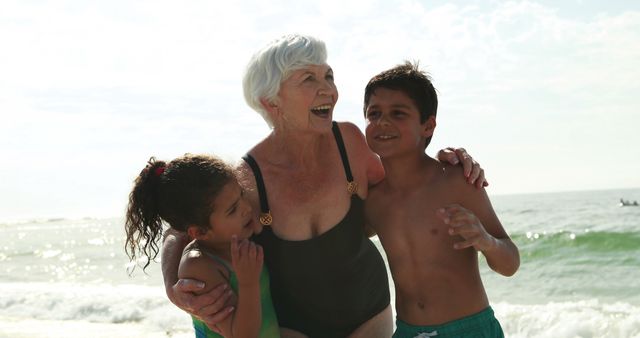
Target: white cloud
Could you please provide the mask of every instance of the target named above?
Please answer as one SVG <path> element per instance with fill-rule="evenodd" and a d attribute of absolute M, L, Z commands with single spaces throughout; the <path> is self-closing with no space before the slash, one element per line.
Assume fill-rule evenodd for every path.
<path fill-rule="evenodd" d="M 419 59 L 423 67 L 431 73 L 440 96 L 440 118 L 432 148 L 450 145 L 465 145 L 487 169 L 494 191 L 510 192 L 640 186 L 637 174 L 640 152 L 629 145 L 640 143 L 634 126 L 640 125 L 637 100 L 640 52 L 640 11 L 628 11 L 597 15 L 587 18 L 566 17 L 563 11 L 533 2 L 506 2 L 430 5 L 417 1 L 376 1 L 303 3 L 286 1 L 225 3 L 202 0 L 180 3 L 172 1 L 110 2 L 51 1 L 43 2 L 4 1 L 0 7 L 0 118 L 0 150 L 10 164 L 4 167 L 0 190 L 19 196 L 21 211 L 48 205 L 30 192 L 43 188 L 49 176 L 57 177 L 46 189 L 50 194 L 72 184 L 77 191 L 59 201 L 78 200 L 76 208 L 94 210 L 97 203 L 113 207 L 129 187 L 130 177 L 150 154 L 169 159 L 184 152 L 215 151 L 236 159 L 269 131 L 262 120 L 244 104 L 240 87 L 243 68 L 253 51 L 270 40 L 290 31 L 314 34 L 326 41 L 341 95 L 335 119 L 350 120 L 362 126 L 362 88 L 373 74 L 407 59 Z M 600 155 L 627 161 L 611 178 L 612 163 L 585 160 Z M 93 202 L 81 202 L 97 189 L 112 189 Z M 44 172 L 37 167 L 42 161 L 56 163 Z M 100 184 L 88 173 L 103 171 Z M 38 185 L 19 181 L 28 174 Z M 53 203 L 48 210 L 62 209 L 62 204 Z M 12 212 L 5 204 L 0 215 Z"/>

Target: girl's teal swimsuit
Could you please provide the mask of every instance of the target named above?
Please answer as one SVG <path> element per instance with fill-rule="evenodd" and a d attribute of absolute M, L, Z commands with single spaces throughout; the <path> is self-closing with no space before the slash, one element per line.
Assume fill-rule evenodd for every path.
<path fill-rule="evenodd" d="M 271 275 L 271 289 L 277 316 L 281 326 L 302 332 L 311 338 L 326 337 L 335 338 L 346 337 L 362 324 L 384 310 L 390 303 L 388 279 L 384 262 L 380 253 L 364 232 L 364 201 L 353 193 L 351 200 L 351 206 L 346 216 L 333 228 L 317 237 L 300 241 L 289 241 L 278 238 L 268 225 L 253 239 L 264 248 L 265 259 Z M 266 215 L 269 211 L 265 186 L 257 163 L 249 154 L 242 158 L 250 165 L 255 176 L 261 204 L 261 212 Z M 345 147 L 337 124 L 333 122 L 333 131 L 342 159 L 348 182 L 353 182 Z"/>
<path fill-rule="evenodd" d="M 262 321 L 261 327 L 259 333 L 260 338 L 280 338 L 278 322 L 272 302 L 270 290 L 269 275 L 266 267 L 263 267 L 260 277 L 260 289 L 261 299 Z M 223 338 L 223 336 L 211 331 L 204 322 L 192 317 L 193 325 L 195 330 L 196 338 Z M 238 295 L 238 284 L 237 277 L 226 261 L 210 253 L 202 251 L 208 256 L 220 263 L 229 271 L 229 283 L 233 291 Z"/>

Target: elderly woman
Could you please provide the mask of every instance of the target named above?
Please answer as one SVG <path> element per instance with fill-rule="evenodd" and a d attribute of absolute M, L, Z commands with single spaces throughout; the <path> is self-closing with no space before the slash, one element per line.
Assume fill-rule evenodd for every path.
<path fill-rule="evenodd" d="M 369 187 L 384 179 L 384 170 L 378 157 L 369 149 L 361 132 L 354 124 L 332 122 L 333 113 L 338 97 L 332 69 L 326 62 L 327 56 L 324 43 L 310 36 L 289 35 L 272 42 L 254 55 L 249 64 L 243 82 L 245 97 L 249 105 L 261 114 L 272 129 L 269 135 L 250 150 L 239 167 L 239 178 L 264 229 L 253 237 L 264 248 L 266 264 L 270 274 L 272 295 L 280 326 L 294 330 L 310 337 L 390 337 L 392 333 L 392 320 L 387 276 L 384 262 L 379 252 L 366 235 L 363 205 Z M 195 291 L 194 281 L 177 281 L 176 273 L 181 251 L 188 239 L 171 232 L 165 239 L 162 262 L 168 296 L 175 304 L 206 321 L 211 327 L 230 311 L 229 294 L 222 285 L 207 295 L 191 296 L 188 291 Z M 485 182 L 482 172 L 462 149 L 457 155 L 451 151 L 441 153 L 455 163 L 462 157 L 470 183 L 481 185 Z"/>

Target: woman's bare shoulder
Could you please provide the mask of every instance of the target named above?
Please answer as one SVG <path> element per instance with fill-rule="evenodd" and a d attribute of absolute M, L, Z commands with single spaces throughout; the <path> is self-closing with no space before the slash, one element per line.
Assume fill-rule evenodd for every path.
<path fill-rule="evenodd" d="M 378 156 L 369 148 L 364 135 L 356 125 L 350 122 L 338 122 L 339 127 L 345 143 L 349 157 L 353 161 L 350 161 L 350 165 L 357 170 L 358 167 L 362 168 L 366 176 L 367 186 L 375 185 L 381 181 L 384 177 L 384 170 L 381 162 Z"/>
<path fill-rule="evenodd" d="M 359 128 L 358 126 L 351 122 L 345 121 L 337 121 L 337 123 L 343 136 L 357 137 L 363 140 L 364 142 L 364 136 L 362 132 Z"/>
<path fill-rule="evenodd" d="M 359 128 L 354 124 L 350 122 L 338 122 L 339 129 L 346 146 L 348 154 L 351 156 L 357 157 L 362 156 L 367 156 L 369 153 L 374 154 L 367 145 L 365 137 Z"/>

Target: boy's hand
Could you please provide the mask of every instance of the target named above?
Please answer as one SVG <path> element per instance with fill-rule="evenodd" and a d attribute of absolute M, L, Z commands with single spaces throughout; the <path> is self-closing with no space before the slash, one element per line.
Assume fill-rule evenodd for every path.
<path fill-rule="evenodd" d="M 487 232 L 482 224 L 472 211 L 468 210 L 457 204 L 452 204 L 440 209 L 436 211 L 437 216 L 441 218 L 445 224 L 449 225 L 449 234 L 452 236 L 461 236 L 465 240 L 454 244 L 454 249 L 464 249 L 472 247 L 479 251 L 485 251 L 490 250 L 496 246 L 496 240 L 492 235 Z"/>
<path fill-rule="evenodd" d="M 464 148 L 458 148 L 449 147 L 440 150 L 436 156 L 439 161 L 448 163 L 454 165 L 461 163 L 463 167 L 463 172 L 469 184 L 473 184 L 478 188 L 487 187 L 489 184 L 484 175 L 484 171 L 480 166 L 467 152 Z"/>
<path fill-rule="evenodd" d="M 232 236 L 231 251 L 232 265 L 238 279 L 238 285 L 255 285 L 259 283 L 259 279 L 263 263 L 263 251 L 262 247 L 246 239 L 238 242 L 236 235 Z"/>

